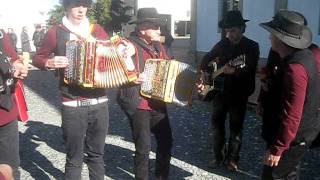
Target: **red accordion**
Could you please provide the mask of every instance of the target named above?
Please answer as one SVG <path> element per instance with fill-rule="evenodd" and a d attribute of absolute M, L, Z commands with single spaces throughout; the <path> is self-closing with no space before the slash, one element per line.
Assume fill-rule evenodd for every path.
<path fill-rule="evenodd" d="M 103 41 L 95 40 L 89 41 L 75 40 L 71 40 L 66 43 L 66 56 L 69 61 L 69 66 L 65 68 L 64 75 L 64 79 L 65 83 L 70 84 L 75 84 L 80 85 L 84 87 L 95 88 L 108 88 L 117 87 L 127 83 L 133 81 L 137 78 L 137 73 L 134 71 L 128 71 L 124 59 L 120 54 L 115 45 L 110 41 Z"/>

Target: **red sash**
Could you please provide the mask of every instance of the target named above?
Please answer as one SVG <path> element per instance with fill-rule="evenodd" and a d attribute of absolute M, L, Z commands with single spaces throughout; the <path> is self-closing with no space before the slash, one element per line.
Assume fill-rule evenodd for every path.
<path fill-rule="evenodd" d="M 27 110 L 27 104 L 26 104 L 24 91 L 23 82 L 19 80 L 18 80 L 16 84 L 15 93 L 14 91 L 15 102 L 17 106 L 18 112 L 19 113 L 18 120 L 24 122 L 28 121 L 29 117 Z"/>

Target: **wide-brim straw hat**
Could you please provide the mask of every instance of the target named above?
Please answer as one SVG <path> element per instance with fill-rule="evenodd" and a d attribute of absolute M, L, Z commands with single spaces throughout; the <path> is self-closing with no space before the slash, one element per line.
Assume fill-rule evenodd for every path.
<path fill-rule="evenodd" d="M 279 39 L 284 43 L 291 47 L 299 49 L 303 49 L 308 47 L 311 45 L 312 41 L 312 33 L 310 29 L 305 25 L 305 19 L 300 13 L 288 10 L 279 10 L 277 14 L 275 16 L 272 21 L 261 23 L 260 26 L 268 31 Z"/>

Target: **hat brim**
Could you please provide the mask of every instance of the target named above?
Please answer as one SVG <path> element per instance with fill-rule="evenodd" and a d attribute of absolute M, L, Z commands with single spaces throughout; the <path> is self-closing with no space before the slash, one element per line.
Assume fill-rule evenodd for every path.
<path fill-rule="evenodd" d="M 226 28 L 237 27 L 244 26 L 246 22 L 251 21 L 246 19 L 245 18 L 242 22 L 232 23 L 224 23 L 224 22 L 223 18 L 222 20 L 220 20 L 218 24 L 220 28 Z"/>
<path fill-rule="evenodd" d="M 268 31 L 279 39 L 284 43 L 291 47 L 299 49 L 303 49 L 307 48 L 311 45 L 312 41 L 312 34 L 311 30 L 307 27 L 303 27 L 302 32 L 302 36 L 301 34 L 300 38 L 296 38 L 289 35 L 287 35 L 283 32 L 281 32 L 273 25 L 272 21 L 270 21 L 268 22 L 259 24 L 260 26 Z"/>
<path fill-rule="evenodd" d="M 161 18 L 143 18 L 145 19 L 140 19 L 129 22 L 129 24 L 140 24 L 146 22 L 148 22 L 156 24 L 160 26 L 165 25 L 167 21 L 165 19 Z"/>

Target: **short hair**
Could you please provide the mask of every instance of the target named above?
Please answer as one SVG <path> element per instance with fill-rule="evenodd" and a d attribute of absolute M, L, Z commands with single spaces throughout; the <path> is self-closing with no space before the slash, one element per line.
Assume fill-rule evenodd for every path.
<path fill-rule="evenodd" d="M 90 7 L 92 3 L 92 0 L 62 0 L 62 5 L 66 11 L 69 8 L 81 6 L 88 7 Z"/>

